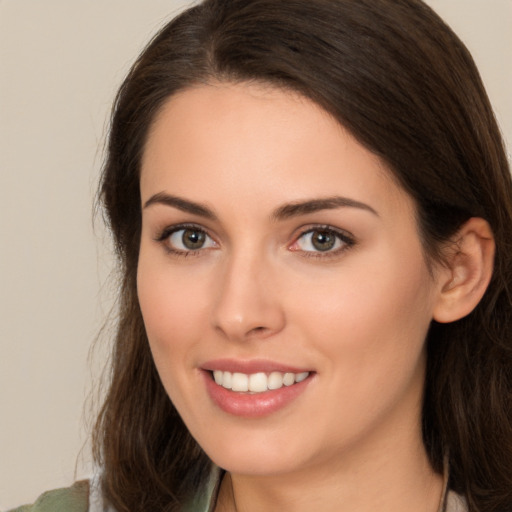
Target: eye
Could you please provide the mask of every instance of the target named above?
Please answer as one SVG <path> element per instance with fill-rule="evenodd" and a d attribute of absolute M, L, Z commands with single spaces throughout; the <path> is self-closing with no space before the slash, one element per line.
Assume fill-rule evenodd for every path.
<path fill-rule="evenodd" d="M 203 230 L 197 227 L 192 226 L 188 227 L 184 227 L 174 228 L 170 230 L 166 230 L 158 239 L 166 243 L 168 250 L 179 253 L 185 253 L 214 247 L 217 245 L 212 238 Z"/>
<path fill-rule="evenodd" d="M 354 245 L 354 240 L 346 234 L 337 231 L 331 228 L 315 228 L 307 231 L 297 238 L 291 248 L 292 250 L 308 252 L 327 253 L 329 252 L 334 253 Z"/>

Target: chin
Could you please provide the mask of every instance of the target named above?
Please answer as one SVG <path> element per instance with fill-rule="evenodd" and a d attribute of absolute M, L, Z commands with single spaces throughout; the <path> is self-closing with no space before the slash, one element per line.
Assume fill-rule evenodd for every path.
<path fill-rule="evenodd" d="M 266 457 L 259 452 L 250 454 L 238 454 L 231 456 L 224 454 L 215 459 L 212 459 L 215 464 L 225 470 L 232 474 L 259 476 L 273 476 L 281 474 L 286 474 L 297 470 L 297 463 L 283 459 L 278 452 Z"/>
<path fill-rule="evenodd" d="M 215 464 L 230 473 L 250 475 L 270 475 L 284 473 L 294 470 L 301 464 L 300 457 L 300 451 L 279 439 L 271 439 L 270 435 L 260 434 L 255 436 L 249 433 L 226 437 L 224 442 L 218 437 L 212 447 L 205 443 L 201 446 Z"/>

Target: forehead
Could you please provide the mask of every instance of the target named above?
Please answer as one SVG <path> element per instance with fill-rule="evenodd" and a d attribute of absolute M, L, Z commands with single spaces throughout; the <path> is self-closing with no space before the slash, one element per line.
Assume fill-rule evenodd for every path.
<path fill-rule="evenodd" d="M 354 199 L 373 203 L 377 206 L 384 202 L 394 205 L 412 201 L 395 182 L 390 172 L 379 158 L 365 148 L 327 112 L 312 101 L 294 92 L 263 85 L 222 83 L 195 87 L 180 92 L 169 99 L 158 114 L 149 133 L 142 161 L 141 186 L 142 197 L 165 191 L 203 202 L 214 199 L 217 192 L 230 199 L 233 205 L 247 206 L 250 198 L 259 197 L 259 208 L 314 196 L 350 195 Z"/>

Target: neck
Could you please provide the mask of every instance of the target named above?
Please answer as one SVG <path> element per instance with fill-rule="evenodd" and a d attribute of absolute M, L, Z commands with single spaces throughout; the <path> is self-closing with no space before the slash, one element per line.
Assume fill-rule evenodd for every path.
<path fill-rule="evenodd" d="M 254 512 L 264 510 L 271 512 L 290 510 L 297 512 L 309 512 L 314 509 L 329 512 L 409 512 L 413 510 L 419 512 L 438 512 L 443 488 L 443 477 L 431 469 L 420 435 L 407 435 L 406 431 L 400 431 L 378 447 L 371 443 L 363 450 L 359 449 L 330 461 L 323 460 L 306 468 L 300 472 L 276 475 L 249 475 L 227 474 L 221 485 L 216 512 Z"/>

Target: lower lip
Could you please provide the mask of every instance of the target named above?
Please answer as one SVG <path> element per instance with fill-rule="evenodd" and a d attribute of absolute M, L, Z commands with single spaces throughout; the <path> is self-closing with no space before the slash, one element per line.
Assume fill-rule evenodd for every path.
<path fill-rule="evenodd" d="M 202 371 L 205 380 L 208 393 L 213 402 L 221 409 L 225 412 L 237 416 L 251 418 L 256 418 L 272 414 L 284 408 L 305 391 L 312 378 L 312 373 L 304 380 L 291 386 L 284 386 L 280 389 L 257 393 L 252 394 L 232 391 L 216 384 L 213 379 L 210 371 Z"/>

